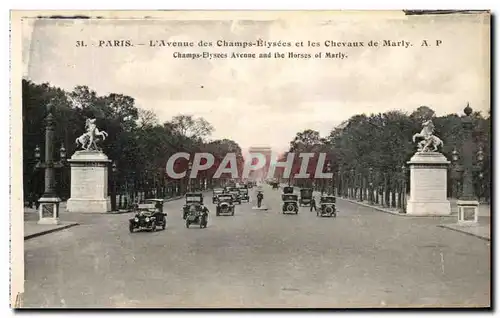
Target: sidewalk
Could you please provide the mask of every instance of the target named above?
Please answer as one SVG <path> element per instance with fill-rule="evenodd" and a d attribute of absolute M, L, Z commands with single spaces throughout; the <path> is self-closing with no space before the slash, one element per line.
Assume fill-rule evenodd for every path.
<path fill-rule="evenodd" d="M 66 213 L 66 201 L 60 203 L 60 216 L 63 216 L 60 224 L 56 225 L 42 225 L 38 224 L 38 211 L 32 208 L 24 207 L 24 240 L 26 240 L 40 236 L 69 228 L 75 226 L 80 225 L 80 221 L 71 218 L 69 213 Z M 111 214 L 120 214 L 133 212 L 130 210 L 118 210 L 120 211 L 115 211 L 103 213 L 99 213 L 100 215 Z M 176 196 L 164 199 L 164 202 L 168 202 L 184 198 L 184 195 L 180 196 Z M 207 190 L 202 193 L 208 193 L 213 190 Z"/>
<path fill-rule="evenodd" d="M 460 224 L 456 223 L 450 224 L 441 224 L 437 226 L 439 227 L 459 232 L 465 234 L 473 236 L 487 241 L 491 241 L 491 218 L 487 217 L 479 217 L 478 223 L 468 224 Z"/>
<path fill-rule="evenodd" d="M 443 228 L 448 229 L 489 241 L 491 240 L 491 206 L 488 204 L 483 204 L 479 205 L 478 218 L 478 223 L 466 224 L 460 224 L 457 222 L 458 214 L 458 207 L 456 199 L 449 199 L 451 206 L 451 215 L 447 216 L 423 216 L 409 215 L 405 213 L 401 213 L 401 210 L 394 208 L 388 208 L 375 205 L 371 205 L 365 201 L 362 202 L 355 200 L 339 197 L 337 199 L 342 200 L 360 205 L 374 209 L 374 210 L 399 216 L 408 217 L 425 217 L 444 218 L 444 223 L 436 226 Z M 318 196 L 322 194 L 315 190 L 314 195 Z"/>
<path fill-rule="evenodd" d="M 80 224 L 78 222 L 66 221 L 61 221 L 61 223 L 57 225 L 42 225 L 38 224 L 38 210 L 25 207 L 24 210 L 24 240 L 26 240 L 39 236 L 47 234 L 69 228 Z"/>

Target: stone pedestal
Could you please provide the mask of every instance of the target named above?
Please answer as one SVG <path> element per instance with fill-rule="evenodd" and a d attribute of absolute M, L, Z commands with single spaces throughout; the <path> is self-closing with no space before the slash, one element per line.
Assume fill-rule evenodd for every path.
<path fill-rule="evenodd" d="M 447 167 L 450 162 L 441 153 L 435 152 L 424 152 L 415 154 L 408 163 L 410 167 L 410 198 L 407 203 L 407 214 L 412 215 L 428 216 L 451 215 L 451 205 L 447 198 Z"/>
<path fill-rule="evenodd" d="M 59 204 L 61 201 L 61 199 L 57 197 L 43 197 L 39 199 L 39 217 L 38 224 L 45 225 L 56 225 L 60 224 L 59 215 Z"/>
<path fill-rule="evenodd" d="M 82 151 L 77 151 L 68 161 L 71 166 L 71 197 L 67 203 L 67 212 L 92 213 L 104 213 L 111 210 L 111 205 L 108 196 L 108 168 L 111 161 L 104 153 L 96 151 Z"/>

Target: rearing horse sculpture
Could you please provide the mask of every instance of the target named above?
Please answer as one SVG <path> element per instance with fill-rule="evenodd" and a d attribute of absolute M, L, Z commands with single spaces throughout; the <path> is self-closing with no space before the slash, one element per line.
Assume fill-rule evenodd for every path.
<path fill-rule="evenodd" d="M 424 138 L 418 144 L 418 152 L 435 152 L 438 150 L 438 146 L 443 146 L 443 141 L 439 138 L 437 136 L 433 135 L 434 131 L 434 125 L 431 120 L 427 120 L 422 124 L 423 128 L 420 133 L 414 134 L 412 139 L 415 143 L 417 138 Z"/>
<path fill-rule="evenodd" d="M 75 143 L 83 149 L 86 150 L 101 150 L 97 145 L 96 141 L 98 137 L 102 137 L 103 142 L 108 135 L 105 131 L 99 131 L 95 123 L 96 119 L 92 119 L 88 118 L 85 125 L 87 131 L 83 134 L 77 138 L 76 137 Z"/>

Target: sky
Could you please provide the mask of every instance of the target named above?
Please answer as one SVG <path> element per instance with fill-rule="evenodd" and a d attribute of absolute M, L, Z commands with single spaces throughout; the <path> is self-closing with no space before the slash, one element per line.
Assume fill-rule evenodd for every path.
<path fill-rule="evenodd" d="M 206 13 L 199 15 L 170 16 L 160 19 L 97 19 L 85 20 L 25 19 L 23 25 L 23 75 L 37 83 L 46 82 L 70 91 L 77 85 L 87 85 L 101 95 L 120 93 L 134 97 L 138 107 L 153 110 L 163 122 L 178 114 L 189 114 L 207 119 L 215 128 L 212 138 L 232 138 L 244 149 L 253 146 L 269 146 L 278 151 L 286 150 L 297 132 L 307 129 L 318 130 L 324 137 L 333 128 L 353 115 L 361 113 L 376 113 L 396 109 L 411 112 L 422 104 L 433 108 L 437 114 L 461 113 L 467 102 L 476 110 L 486 112 L 490 109 L 489 54 L 489 19 L 481 16 L 470 16 L 406 17 L 398 13 L 387 14 L 283 15 L 234 15 L 216 16 Z M 146 44 L 151 40 L 180 41 L 253 41 L 260 38 L 269 41 L 317 41 L 323 44 L 326 40 L 345 41 L 410 41 L 414 47 L 315 48 L 301 47 L 264 49 L 212 48 L 181 48 L 151 47 Z M 174 59 L 173 52 L 204 52 L 260 52 L 334 53 L 343 52 L 349 54 L 346 59 L 196 59 Z M 130 40 L 135 47 L 97 47 L 100 40 Z M 420 47 L 424 38 L 432 44 L 437 40 L 443 41 L 439 47 Z M 84 41 L 88 47 L 76 47 L 76 41 Z"/>

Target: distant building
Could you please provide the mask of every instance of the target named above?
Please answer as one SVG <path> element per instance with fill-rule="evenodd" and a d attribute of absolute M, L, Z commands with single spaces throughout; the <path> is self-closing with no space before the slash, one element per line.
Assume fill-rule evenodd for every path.
<path fill-rule="evenodd" d="M 249 154 L 262 154 L 266 158 L 266 162 L 263 168 L 261 168 L 255 171 L 250 171 L 249 177 L 250 179 L 261 180 L 265 179 L 268 177 L 267 175 L 270 164 L 272 157 L 272 148 L 268 147 L 251 147 L 247 150 Z"/>

